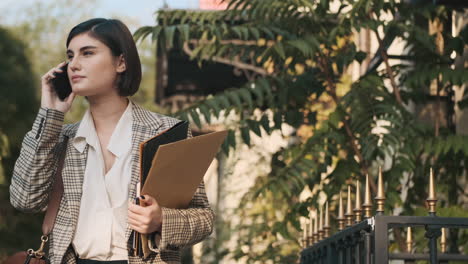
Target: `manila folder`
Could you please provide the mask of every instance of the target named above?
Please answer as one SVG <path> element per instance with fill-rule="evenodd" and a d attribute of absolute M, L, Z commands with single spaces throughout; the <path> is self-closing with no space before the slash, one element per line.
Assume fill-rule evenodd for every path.
<path fill-rule="evenodd" d="M 208 168 L 224 140 L 227 135 L 227 131 L 219 131 L 163 145 L 159 147 L 154 158 L 148 175 L 141 192 L 142 195 L 148 194 L 155 198 L 159 205 L 163 207 L 178 209 L 188 208 L 189 204 L 192 199 L 197 188 L 201 182 Z"/>

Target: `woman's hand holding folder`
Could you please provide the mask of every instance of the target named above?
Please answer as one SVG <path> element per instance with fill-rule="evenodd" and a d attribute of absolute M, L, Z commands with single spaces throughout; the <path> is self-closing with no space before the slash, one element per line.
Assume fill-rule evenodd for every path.
<path fill-rule="evenodd" d="M 140 201 L 140 205 L 129 203 L 128 208 L 128 223 L 131 229 L 136 231 L 142 234 L 148 234 L 157 231 L 161 232 L 162 224 L 162 210 L 158 203 L 152 196 L 148 195 L 141 195 L 139 201 Z"/>

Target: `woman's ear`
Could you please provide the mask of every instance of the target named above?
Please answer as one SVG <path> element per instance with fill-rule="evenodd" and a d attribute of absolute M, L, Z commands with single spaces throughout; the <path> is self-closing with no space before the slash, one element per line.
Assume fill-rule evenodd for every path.
<path fill-rule="evenodd" d="M 123 56 L 123 54 L 121 54 L 117 59 L 117 67 L 116 69 L 117 73 L 121 73 L 125 72 L 126 68 L 126 65 L 125 60 Z"/>

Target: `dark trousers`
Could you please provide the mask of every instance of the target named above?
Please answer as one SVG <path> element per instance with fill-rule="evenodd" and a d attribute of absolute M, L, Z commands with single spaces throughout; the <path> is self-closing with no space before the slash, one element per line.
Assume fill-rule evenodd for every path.
<path fill-rule="evenodd" d="M 107 261 L 90 260 L 88 259 L 79 259 L 78 257 L 77 262 L 77 264 L 128 264 L 128 261 L 126 260 Z"/>

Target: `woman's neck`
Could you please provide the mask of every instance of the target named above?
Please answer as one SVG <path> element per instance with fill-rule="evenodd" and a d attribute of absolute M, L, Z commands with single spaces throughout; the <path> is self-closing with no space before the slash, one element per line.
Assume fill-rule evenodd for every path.
<path fill-rule="evenodd" d="M 129 101 L 126 97 L 123 97 L 116 94 L 110 94 L 112 95 L 101 96 L 97 96 L 89 97 L 88 100 L 90 105 L 90 109 L 93 119 L 95 127 L 97 132 L 112 133 L 112 132 L 117 124 L 128 105 Z"/>

